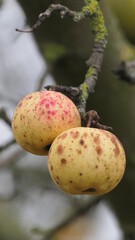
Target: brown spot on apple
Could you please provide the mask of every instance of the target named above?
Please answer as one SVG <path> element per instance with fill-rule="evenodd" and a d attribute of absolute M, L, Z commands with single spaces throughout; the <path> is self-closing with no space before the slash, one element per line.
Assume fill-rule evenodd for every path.
<path fill-rule="evenodd" d="M 77 139 L 79 136 L 79 132 L 78 131 L 74 132 L 72 131 L 71 130 L 70 135 L 73 139 Z"/>
<path fill-rule="evenodd" d="M 67 137 L 67 133 L 63 133 L 59 138 L 63 140 L 64 139 Z"/>
<path fill-rule="evenodd" d="M 112 135 L 108 132 L 102 129 L 99 129 L 99 131 L 103 133 L 107 138 L 110 138 L 111 136 Z"/>
<path fill-rule="evenodd" d="M 51 164 L 51 169 L 53 172 L 53 166 Z"/>
<path fill-rule="evenodd" d="M 28 99 L 31 99 L 32 97 L 33 96 L 29 96 Z"/>
<path fill-rule="evenodd" d="M 92 187 L 90 187 L 90 188 L 83 191 L 84 192 L 92 192 L 90 193 L 96 192 L 96 189 Z"/>
<path fill-rule="evenodd" d="M 100 144 L 100 138 L 98 134 L 95 138 L 94 136 L 94 140 L 95 144 Z"/>
<path fill-rule="evenodd" d="M 23 118 L 23 114 L 20 115 L 20 120 L 24 119 Z"/>
<path fill-rule="evenodd" d="M 83 135 L 84 138 L 87 138 L 88 135 L 86 131 Z"/>
<path fill-rule="evenodd" d="M 113 137 L 112 135 L 111 140 L 115 147 L 114 150 L 116 156 L 118 156 L 120 152 L 117 142 L 117 139 L 114 135 Z"/>
<path fill-rule="evenodd" d="M 61 159 L 61 164 L 64 165 L 67 163 L 66 159 Z"/>
<path fill-rule="evenodd" d="M 99 146 L 97 146 L 96 149 L 97 154 L 100 155 L 102 154 L 102 148 Z"/>
<path fill-rule="evenodd" d="M 78 149 L 76 150 L 78 154 L 82 154 L 82 151 Z"/>
<path fill-rule="evenodd" d="M 84 146 L 82 145 L 84 145 L 84 140 L 82 139 L 80 139 L 80 143 L 79 141 L 80 145 Z"/>

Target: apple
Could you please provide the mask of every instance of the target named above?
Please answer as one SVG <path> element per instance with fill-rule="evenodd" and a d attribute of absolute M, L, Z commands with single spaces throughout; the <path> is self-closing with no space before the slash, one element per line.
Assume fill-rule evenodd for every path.
<path fill-rule="evenodd" d="M 74 127 L 78 127 L 81 126 L 81 122 L 80 115 L 76 107 L 72 101 L 67 97 L 59 92 L 51 91 L 41 91 L 37 92 L 33 92 L 22 99 L 16 108 L 14 114 L 12 121 L 12 128 L 13 134 L 18 144 L 22 147 L 27 151 L 37 155 L 47 155 L 50 146 L 53 141 L 58 135 L 64 131 Z"/>
<path fill-rule="evenodd" d="M 48 166 L 50 174 L 55 184 L 63 191 L 69 194 L 75 194 L 79 195 L 83 194 L 94 195 L 99 195 L 104 194 L 110 191 L 115 188 L 122 178 L 125 170 L 126 159 L 125 154 L 123 147 L 115 135 L 107 131 L 93 128 L 78 127 L 76 128 L 70 129 L 60 134 L 53 142 L 49 151 L 48 158 Z"/>

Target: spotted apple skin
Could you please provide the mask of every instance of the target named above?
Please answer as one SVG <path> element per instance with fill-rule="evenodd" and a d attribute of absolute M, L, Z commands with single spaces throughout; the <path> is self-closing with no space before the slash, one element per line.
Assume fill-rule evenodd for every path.
<path fill-rule="evenodd" d="M 37 155 L 47 155 L 50 146 L 53 141 L 58 135 L 64 131 L 74 127 L 78 127 L 81 126 L 81 121 L 79 113 L 75 105 L 69 98 L 62 94 L 57 92 L 51 91 L 41 91 L 37 92 L 33 92 L 22 99 L 16 108 L 13 116 L 12 123 L 12 128 L 13 134 L 18 144 L 22 147 L 27 151 Z"/>
<path fill-rule="evenodd" d="M 76 128 L 70 129 L 59 135 L 54 141 L 49 151 L 48 161 L 48 165 L 49 171 L 54 182 L 61 190 L 69 194 L 75 194 L 79 195 L 83 194 L 94 195 L 101 195 L 106 193 L 110 191 L 116 187 L 121 180 L 123 176 L 125 170 L 126 160 L 125 153 L 123 147 L 117 137 L 113 134 L 107 131 L 99 129 L 80 127 Z"/>

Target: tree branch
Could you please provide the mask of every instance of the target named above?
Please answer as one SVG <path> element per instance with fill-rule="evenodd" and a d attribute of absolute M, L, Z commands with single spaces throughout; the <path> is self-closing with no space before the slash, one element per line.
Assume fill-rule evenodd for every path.
<path fill-rule="evenodd" d="M 2 156 L 0 159 L 0 169 L 11 166 L 22 157 L 25 153 L 23 150 L 17 147 L 17 149 L 12 151 L 11 149 L 10 151 L 10 155 L 9 153 L 7 154 L 5 155 L 7 156 Z"/>
<path fill-rule="evenodd" d="M 52 15 L 52 13 L 56 12 L 60 12 L 61 19 L 67 16 L 71 17 L 75 22 L 79 22 L 87 17 L 91 18 L 91 28 L 92 32 L 94 35 L 94 46 L 92 50 L 92 54 L 87 62 L 88 70 L 85 76 L 85 78 L 83 82 L 80 86 L 76 87 L 58 86 L 46 86 L 45 89 L 50 90 L 61 92 L 68 96 L 76 105 L 79 111 L 83 121 L 84 119 L 85 121 L 86 104 L 89 94 L 93 92 L 95 87 L 96 83 L 101 67 L 103 59 L 104 51 L 107 41 L 106 42 L 107 36 L 107 31 L 104 22 L 104 18 L 98 2 L 97 0 L 85 0 L 85 5 L 80 12 L 73 11 L 68 8 L 67 7 L 60 4 L 51 4 L 47 10 L 39 15 L 38 19 L 36 23 L 31 29 L 25 30 L 16 29 L 16 31 L 23 32 L 32 32 L 36 30 L 41 24 L 41 23 Z M 100 124 L 99 125 L 97 121 L 94 125 L 95 126 L 101 127 L 104 126 Z M 109 129 L 106 125 L 102 128 L 107 128 Z M 91 126 L 93 125 L 92 123 Z"/>
<path fill-rule="evenodd" d="M 0 118 L 4 120 L 9 127 L 11 127 L 11 121 L 7 115 L 6 111 L 4 110 L 6 109 L 1 108 L 0 111 Z"/>
<path fill-rule="evenodd" d="M 75 17 L 76 12 L 72 11 L 68 8 L 67 7 L 60 4 L 51 4 L 47 10 L 39 15 L 38 18 L 37 22 L 33 25 L 33 27 L 27 30 L 22 30 L 17 28 L 16 31 L 25 33 L 29 33 L 34 31 L 38 28 L 40 27 L 41 23 L 51 16 L 53 12 L 59 11 L 60 13 L 61 18 L 63 18 L 67 15 L 73 18 Z"/>
<path fill-rule="evenodd" d="M 0 152 L 4 151 L 6 149 L 12 145 L 16 143 L 16 141 L 14 139 L 12 140 L 6 144 L 2 146 L 0 146 Z"/>
<path fill-rule="evenodd" d="M 72 214 L 63 221 L 57 226 L 52 229 L 48 230 L 36 229 L 38 228 L 32 229 L 33 234 L 34 233 L 39 234 L 44 236 L 42 240 L 51 240 L 57 232 L 61 229 L 66 226 L 73 221 L 78 217 L 83 215 L 87 213 L 90 209 L 91 208 L 98 204 L 102 199 L 102 197 L 100 196 L 95 198 L 94 197 L 93 202 L 91 198 L 86 204 L 80 205 L 72 212 Z"/>
<path fill-rule="evenodd" d="M 92 54 L 87 62 L 88 70 L 85 76 L 85 79 L 83 83 L 78 87 L 69 87 L 68 91 L 68 87 L 60 86 L 50 86 L 44 87 L 48 90 L 53 90 L 61 92 L 65 94 L 75 102 L 83 120 L 84 120 L 84 116 L 86 109 L 86 104 L 89 94 L 90 93 L 94 91 L 95 86 L 98 75 L 100 71 L 103 59 L 104 51 L 106 45 L 107 31 L 104 24 L 104 18 L 97 1 L 95 0 L 85 0 L 86 6 L 83 7 L 81 12 L 77 13 L 74 12 L 74 16 L 73 20 L 77 22 L 87 17 L 90 17 L 91 21 L 91 27 L 95 37 L 94 40 L 94 46 L 92 50 Z"/>
<path fill-rule="evenodd" d="M 120 63 L 113 71 L 113 73 L 117 75 L 118 76 L 120 80 L 124 81 L 132 85 L 134 85 L 135 83 L 135 61 L 127 62 L 124 61 Z"/>

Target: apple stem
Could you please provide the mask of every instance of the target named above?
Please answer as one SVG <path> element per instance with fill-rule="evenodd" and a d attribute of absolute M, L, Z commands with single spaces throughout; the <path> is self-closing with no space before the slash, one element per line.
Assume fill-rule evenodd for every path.
<path fill-rule="evenodd" d="M 97 128 L 105 130 L 112 131 L 112 128 L 108 126 L 100 124 L 99 122 L 100 118 L 95 110 L 91 110 L 84 114 L 84 121 L 88 124 L 85 126 L 90 127 Z"/>

